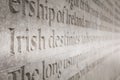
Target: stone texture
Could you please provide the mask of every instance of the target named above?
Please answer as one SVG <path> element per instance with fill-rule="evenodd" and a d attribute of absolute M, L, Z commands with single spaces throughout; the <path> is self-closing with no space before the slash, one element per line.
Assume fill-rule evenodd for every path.
<path fill-rule="evenodd" d="M 112 1 L 113 0 L 0 0 L 0 62 L 0 80 L 119 80 L 120 70 L 119 72 L 120 63 L 119 59 L 120 39 L 120 30 L 119 26 L 120 18 L 119 12 L 120 14 L 120 1 L 116 0 Z"/>

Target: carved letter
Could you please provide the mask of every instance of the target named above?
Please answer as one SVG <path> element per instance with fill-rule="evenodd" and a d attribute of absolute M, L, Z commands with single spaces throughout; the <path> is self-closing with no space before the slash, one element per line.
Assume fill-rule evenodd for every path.
<path fill-rule="evenodd" d="M 11 12 L 14 13 L 18 13 L 19 11 L 20 4 L 20 0 L 9 0 L 9 7 Z"/>
<path fill-rule="evenodd" d="M 9 29 L 11 32 L 11 48 L 10 46 L 11 50 L 11 53 L 15 54 L 14 53 L 14 36 L 15 38 L 14 32 L 15 34 L 14 28 L 9 28 Z"/>

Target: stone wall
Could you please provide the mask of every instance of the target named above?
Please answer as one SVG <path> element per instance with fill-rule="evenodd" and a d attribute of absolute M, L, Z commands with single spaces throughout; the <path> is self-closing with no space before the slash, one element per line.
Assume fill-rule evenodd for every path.
<path fill-rule="evenodd" d="M 0 80 L 81 80 L 82 77 L 87 74 L 91 71 L 97 66 L 101 64 L 106 58 L 112 54 L 118 52 L 120 45 L 120 27 L 119 29 L 120 23 L 120 0 L 0 0 L 0 57 Z M 88 80 L 90 79 L 85 79 Z"/>

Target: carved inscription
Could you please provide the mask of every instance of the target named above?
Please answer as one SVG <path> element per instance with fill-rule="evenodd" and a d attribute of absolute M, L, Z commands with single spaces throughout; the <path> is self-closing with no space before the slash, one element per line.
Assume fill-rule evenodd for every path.
<path fill-rule="evenodd" d="M 22 35 L 21 36 L 22 32 L 20 34 L 16 34 L 16 32 L 17 32 L 15 28 L 9 28 L 10 34 L 11 32 L 10 37 L 11 38 L 10 41 L 11 41 L 10 44 L 10 51 L 12 54 L 19 53 L 28 52 L 40 50 L 44 50 L 52 48 L 63 47 L 65 46 L 78 45 L 81 43 L 83 44 L 88 42 L 100 40 L 105 40 L 112 39 L 112 36 L 109 36 L 105 38 L 104 36 L 94 35 L 90 35 L 86 32 L 85 34 L 81 35 L 79 31 L 74 32 L 76 31 L 72 30 L 74 31 L 63 31 L 63 34 L 58 35 L 56 30 L 52 29 L 54 30 L 50 30 L 50 35 L 46 36 L 42 34 L 45 32 L 43 32 L 41 28 L 40 28 L 36 30 L 34 30 L 38 33 L 31 35 L 29 34 L 32 34 L 28 28 L 26 28 L 23 32 L 26 34 Z"/>
<path fill-rule="evenodd" d="M 17 14 L 21 14 L 25 17 L 29 16 L 30 17 L 34 17 L 39 20 L 42 20 L 47 22 L 49 26 L 53 26 L 51 25 L 55 23 L 60 23 L 70 25 L 85 27 L 87 28 L 90 25 L 94 24 L 94 22 L 90 20 L 88 20 L 84 18 L 84 14 L 81 16 L 78 15 L 79 11 L 77 12 L 72 10 L 75 8 L 77 8 L 85 11 L 91 15 L 96 16 L 94 17 L 101 19 L 99 20 L 104 21 L 108 23 L 113 25 L 113 21 L 110 17 L 105 15 L 97 10 L 93 9 L 87 0 L 86 1 L 82 0 L 66 0 L 66 4 L 67 3 L 69 4 L 69 8 L 68 9 L 68 5 L 64 5 L 62 9 L 58 9 L 54 8 L 53 7 L 48 5 L 48 1 L 45 1 L 43 2 L 39 0 L 9 0 L 9 8 L 12 13 Z M 112 11 L 108 8 L 101 2 L 98 0 L 99 1 L 93 0 L 92 1 L 105 11 L 105 12 L 110 14 L 111 17 L 114 16 Z M 109 31 L 111 31 L 114 29 L 110 29 L 104 28 L 102 29 L 100 28 L 99 29 L 103 30 L 103 29 Z M 120 20 L 116 17 L 113 17 L 117 20 Z M 90 28 L 98 29 L 93 27 Z M 110 3 L 108 0 L 107 2 L 110 4 Z M 100 24 L 95 23 L 98 25 Z M 118 26 L 117 24 L 116 26 Z M 98 26 L 100 27 L 102 26 Z M 109 27 L 108 25 L 107 27 Z"/>
<path fill-rule="evenodd" d="M 20 36 L 22 35 L 18 35 L 16 36 L 15 32 L 16 32 L 14 28 L 11 28 L 9 29 L 11 33 L 11 46 L 10 44 L 11 51 L 12 53 L 16 53 L 14 52 L 16 51 L 20 53 L 23 51 L 26 51 L 28 52 L 33 51 L 37 49 L 38 50 L 42 50 L 46 49 L 46 47 L 52 48 L 66 46 L 78 44 L 80 43 L 80 36 L 76 34 L 74 33 L 76 32 L 64 32 L 64 34 L 60 36 L 61 35 L 56 35 L 56 34 L 55 30 L 51 30 L 51 32 L 52 34 L 48 36 L 46 40 L 46 36 L 42 36 L 41 31 L 43 30 L 39 29 L 37 30 L 37 34 L 35 35 L 29 36 L 30 32 L 29 33 L 29 29 L 26 29 L 25 31 L 26 35 Z M 22 46 L 24 42 L 26 45 L 25 49 L 23 50 L 23 47 Z M 15 51 L 14 48 L 15 50 L 15 45 L 17 45 L 17 49 Z M 71 35 L 68 34 L 71 33 Z M 17 42 L 17 43 L 15 42 L 16 40 Z M 47 42 L 48 44 L 45 43 Z"/>
<path fill-rule="evenodd" d="M 70 57 L 66 59 L 58 61 L 53 63 L 48 63 L 48 65 L 46 61 L 42 61 L 42 65 L 40 66 L 42 66 L 42 70 L 38 69 L 40 68 L 34 69 L 34 71 L 32 72 L 28 72 L 24 69 L 26 69 L 26 66 L 23 66 L 15 70 L 8 72 L 8 80 L 37 80 L 42 79 L 43 80 L 47 80 L 51 77 L 57 75 L 57 78 L 60 78 L 62 73 L 61 70 L 64 69 L 64 70 L 70 67 L 70 66 L 78 64 L 78 62 L 80 59 L 80 55 L 75 56 L 71 57 Z M 42 72 L 42 74 L 38 74 L 40 73 L 41 70 Z M 41 75 L 42 75 L 42 77 L 38 77 Z"/>
<path fill-rule="evenodd" d="M 48 21 L 49 26 L 51 26 L 52 23 L 56 21 L 58 23 L 62 23 L 74 25 L 79 26 L 84 26 L 84 18 L 82 17 L 78 17 L 80 16 L 76 15 L 76 12 L 75 12 L 71 14 L 68 9 L 64 7 L 63 10 L 55 10 L 54 8 L 50 7 L 47 5 L 45 4 L 47 3 L 43 4 L 39 1 L 41 0 L 36 0 L 32 1 L 28 0 L 19 0 L 13 1 L 15 0 L 9 0 L 9 7 L 11 12 L 14 13 L 19 13 L 21 12 L 24 16 L 28 16 L 32 17 L 34 16 L 39 19 Z"/>
<path fill-rule="evenodd" d="M 50 77 L 57 76 L 57 78 L 61 78 L 62 73 L 62 69 L 67 70 L 67 68 L 71 67 L 71 66 L 79 64 L 79 60 L 78 56 L 73 56 L 75 57 L 71 57 L 67 59 L 52 63 L 46 63 L 46 61 L 42 61 L 42 65 L 40 66 L 42 66 L 42 70 L 41 70 L 38 68 L 36 68 L 30 72 L 26 71 L 26 66 L 21 66 L 23 67 L 18 68 L 15 70 L 8 72 L 8 80 L 40 80 L 38 79 L 45 80 L 49 80 Z M 79 80 L 82 76 L 86 74 L 93 69 L 99 64 L 103 62 L 106 58 L 106 57 L 110 55 L 107 55 L 101 58 L 96 61 L 95 61 L 92 63 L 88 65 L 87 65 L 77 73 L 69 78 L 68 80 Z M 39 73 L 42 71 L 42 74 Z"/>
<path fill-rule="evenodd" d="M 80 78 L 92 70 L 98 65 L 102 63 L 108 56 L 109 56 L 111 55 L 107 55 L 101 58 L 96 61 L 95 61 L 92 63 L 88 65 L 82 69 L 77 73 L 68 79 L 69 80 L 80 80 Z"/>
<path fill-rule="evenodd" d="M 120 16 L 120 6 L 115 0 L 113 4 L 113 2 L 109 0 L 105 0 L 105 2 L 100 0 L 61 0 L 65 2 L 62 3 L 58 0 L 58 2 L 54 0 L 10 0 L 6 1 L 8 10 L 8 15 L 5 15 L 6 22 L 1 24 L 0 31 L 0 37 L 2 35 L 0 42 L 1 45 L 5 36 L 6 42 L 2 49 L 7 45 L 8 51 L 4 50 L 0 52 L 6 54 L 0 54 L 6 59 L 1 59 L 1 64 L 6 65 L 11 64 L 6 68 L 0 68 L 1 69 L 5 69 L 5 74 L 8 80 L 59 80 L 64 79 L 63 75 L 68 71 L 70 72 L 74 67 L 77 71 L 71 74 L 72 76 L 65 76 L 65 80 L 80 80 L 82 76 L 83 76 L 93 69 L 107 58 L 107 53 L 102 53 L 103 51 L 107 52 L 106 47 L 111 49 L 115 40 L 119 40 L 120 38 L 119 34 L 120 30 L 119 26 Z M 115 46 L 120 45 L 117 43 L 113 45 Z M 2 30 L 7 31 L 2 34 Z M 18 66 L 19 61 L 22 66 Z M 9 60 L 3 61 L 8 58 Z M 0 5 L 0 11 L 2 10 Z M 24 20 L 18 20 L 19 18 Z M 62 58 L 58 58 L 59 55 Z M 1 76 L 2 72 L 1 70 L 0 74 Z M 18 24 L 23 22 L 23 24 Z M 17 61 L 18 63 L 13 63 Z M 51 53 L 48 52 L 51 51 Z M 80 53 L 79 51 L 80 48 Z M 17 60 L 18 57 L 18 61 Z"/>

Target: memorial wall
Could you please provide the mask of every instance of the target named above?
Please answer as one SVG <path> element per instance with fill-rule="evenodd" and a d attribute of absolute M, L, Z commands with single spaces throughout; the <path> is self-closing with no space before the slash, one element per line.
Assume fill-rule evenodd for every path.
<path fill-rule="evenodd" d="M 119 52 L 120 44 L 120 0 L 0 0 L 0 80 L 108 80 L 104 78 L 93 77 L 87 76 L 92 71 L 100 65 L 109 57 L 114 54 Z M 94 72 L 93 75 L 97 75 Z M 87 78 L 84 79 L 85 75 Z M 101 72 L 100 74 L 105 74 Z M 113 79 L 108 79 L 111 80 Z"/>

